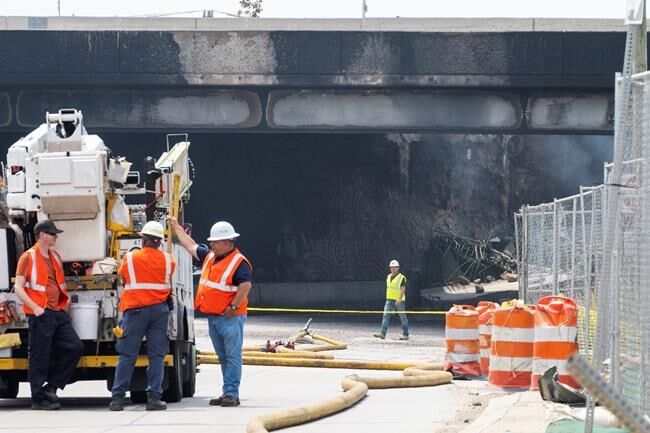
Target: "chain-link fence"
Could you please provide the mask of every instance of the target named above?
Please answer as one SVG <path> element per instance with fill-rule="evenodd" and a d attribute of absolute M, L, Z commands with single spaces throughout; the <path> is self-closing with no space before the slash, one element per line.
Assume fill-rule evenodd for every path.
<path fill-rule="evenodd" d="M 515 216 L 520 295 L 528 304 L 550 294 L 562 294 L 577 301 L 579 308 L 579 344 L 582 355 L 618 390 L 632 408 L 643 414 L 650 413 L 650 157 L 650 72 L 623 79 L 619 77 L 617 88 L 617 118 L 614 163 L 605 165 L 604 185 L 581 189 L 577 195 L 534 206 L 523 206 Z M 586 431 L 592 431 L 593 405 L 590 401 Z"/>
<path fill-rule="evenodd" d="M 590 188 L 582 188 L 580 194 L 540 205 L 532 206 L 523 206 L 515 215 L 517 254 L 520 275 L 519 282 L 520 297 L 532 305 L 544 296 L 561 294 L 575 300 L 579 306 L 579 346 L 582 352 L 589 360 L 593 356 L 593 339 L 596 333 L 596 308 L 598 295 L 596 291 L 596 270 L 600 264 L 596 257 L 597 251 L 602 251 L 602 222 L 604 198 L 604 186 Z"/>

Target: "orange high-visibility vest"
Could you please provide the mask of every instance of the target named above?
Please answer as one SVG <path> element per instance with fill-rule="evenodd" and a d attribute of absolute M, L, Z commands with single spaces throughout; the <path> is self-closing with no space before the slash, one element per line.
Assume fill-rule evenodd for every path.
<path fill-rule="evenodd" d="M 124 289 L 121 296 L 119 307 L 121 311 L 158 304 L 166 301 L 171 292 L 172 277 L 176 264 L 171 255 L 158 249 L 146 247 L 140 250 L 125 254 L 119 273 L 125 280 Z"/>
<path fill-rule="evenodd" d="M 36 244 L 23 254 L 29 254 L 31 266 L 27 266 L 25 287 L 25 291 L 29 298 L 39 306 L 45 308 L 47 304 L 47 296 L 46 289 L 48 278 L 48 268 L 39 246 L 40 245 Z M 67 294 L 63 267 L 61 259 L 58 253 L 50 248 L 49 253 L 50 262 L 55 271 L 56 280 L 61 292 L 58 306 L 62 309 L 66 308 L 70 300 Z M 33 310 L 26 304 L 22 307 L 26 314 L 34 314 Z"/>
<path fill-rule="evenodd" d="M 212 251 L 207 255 L 203 264 L 201 278 L 198 286 L 195 304 L 195 309 L 207 314 L 223 314 L 226 309 L 230 306 L 239 287 L 233 284 L 233 278 L 236 271 L 240 264 L 244 261 L 252 268 L 252 266 L 246 257 L 243 256 L 238 249 L 235 249 L 225 257 L 215 263 L 216 256 Z M 241 305 L 240 304 L 234 314 L 246 314 L 248 301 L 245 298 Z"/>

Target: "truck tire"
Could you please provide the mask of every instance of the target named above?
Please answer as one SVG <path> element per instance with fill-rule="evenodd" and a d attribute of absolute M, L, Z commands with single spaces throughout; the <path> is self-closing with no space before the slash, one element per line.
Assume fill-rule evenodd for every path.
<path fill-rule="evenodd" d="M 196 361 L 196 348 L 194 342 L 184 343 L 187 349 L 185 353 L 187 357 L 186 360 L 183 377 L 186 379 L 183 382 L 183 397 L 193 397 L 196 387 L 196 370 L 197 366 Z"/>
<path fill-rule="evenodd" d="M 2 382 L 2 386 L 0 388 L 0 398 L 7 399 L 14 399 L 17 397 L 19 389 L 19 383 L 18 379 L 1 377 L 0 380 Z"/>

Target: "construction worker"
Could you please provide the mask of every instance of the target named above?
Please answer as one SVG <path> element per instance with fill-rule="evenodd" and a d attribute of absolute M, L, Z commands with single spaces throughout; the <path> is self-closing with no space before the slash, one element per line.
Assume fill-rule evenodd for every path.
<path fill-rule="evenodd" d="M 386 283 L 387 287 L 386 292 L 386 300 L 380 332 L 373 334 L 376 338 L 385 339 L 390 321 L 391 317 L 397 312 L 401 321 L 402 329 L 402 336 L 398 339 L 403 340 L 409 340 L 408 320 L 405 311 L 405 302 L 406 278 L 403 274 L 399 273 L 399 261 L 393 260 L 389 263 L 390 273 L 387 277 Z"/>
<path fill-rule="evenodd" d="M 41 410 L 55 410 L 61 407 L 56 389 L 62 389 L 70 383 L 84 347 L 72 326 L 68 315 L 64 309 L 68 306 L 70 299 L 67 293 L 61 256 L 54 250 L 58 236 L 61 232 L 51 220 L 45 220 L 37 223 L 34 227 L 35 245 L 20 256 L 16 270 L 15 293 L 23 304 L 23 308 L 29 322 L 28 373 L 31 391 L 32 409 Z"/>
<path fill-rule="evenodd" d="M 210 400 L 209 405 L 216 406 L 231 407 L 240 405 L 239 392 L 242 370 L 242 352 L 244 323 L 246 319 L 248 300 L 247 296 L 251 288 L 252 274 L 252 267 L 250 263 L 235 246 L 235 239 L 240 236 L 229 222 L 219 221 L 212 226 L 208 240 L 210 247 L 203 244 L 199 245 L 185 232 L 175 219 L 171 218 L 170 223 L 180 243 L 202 266 L 201 278 L 197 289 L 195 309 L 207 315 L 208 319 L 209 334 L 220 363 L 223 379 L 222 393 L 220 397 Z"/>
<path fill-rule="evenodd" d="M 172 256 L 160 249 L 161 243 L 165 236 L 163 226 L 155 221 L 148 221 L 140 233 L 142 237 L 142 249 L 126 253 L 117 273 L 124 278 L 124 288 L 118 308 L 123 312 L 123 335 L 117 341 L 116 348 L 119 354 L 112 391 L 112 399 L 109 405 L 111 411 L 123 411 L 126 392 L 129 388 L 138 353 L 144 336 L 146 335 L 148 364 L 147 371 L 147 399 L 146 410 L 166 410 L 166 403 L 162 401 L 162 385 L 164 374 L 164 358 L 170 349 L 167 332 L 170 308 L 167 300 L 171 294 L 172 278 L 176 265 Z"/>

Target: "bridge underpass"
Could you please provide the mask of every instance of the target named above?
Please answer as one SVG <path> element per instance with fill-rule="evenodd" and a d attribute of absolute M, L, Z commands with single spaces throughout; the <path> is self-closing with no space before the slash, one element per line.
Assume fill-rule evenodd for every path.
<path fill-rule="evenodd" d="M 4 149 L 43 120 L 45 111 L 68 107 L 82 109 L 89 132 L 99 134 L 114 152 L 128 155 L 139 169 L 144 155 L 157 155 L 164 149 L 165 133 L 189 132 L 197 178 L 188 215 L 199 238 L 217 218 L 231 221 L 243 235 L 240 246 L 254 260 L 257 285 L 253 301 L 258 305 L 346 306 L 381 303 L 387 261 L 398 257 L 411 281 L 409 300 L 416 301 L 417 289 L 431 285 L 427 252 L 434 228 L 475 239 L 511 231 L 512 212 L 523 203 L 541 202 L 573 193 L 577 187 L 602 181 L 602 161 L 611 159 L 612 75 L 622 61 L 623 34 L 615 31 L 596 33 L 599 45 L 581 46 L 586 32 L 464 31 L 435 32 L 343 31 L 296 32 L 248 29 L 237 31 L 152 29 L 135 31 L 100 30 L 52 31 L 8 29 L 0 42 L 9 59 L 0 68 L 0 148 Z M 526 63 L 533 49 L 539 62 Z M 17 53 L 16 44 L 30 48 Z"/>

